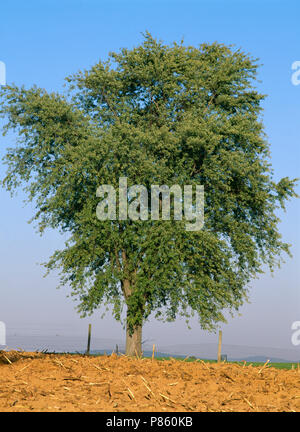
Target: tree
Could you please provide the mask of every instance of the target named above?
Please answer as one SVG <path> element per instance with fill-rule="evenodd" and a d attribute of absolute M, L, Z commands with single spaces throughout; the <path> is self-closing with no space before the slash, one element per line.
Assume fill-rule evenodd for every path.
<path fill-rule="evenodd" d="M 110 53 L 108 61 L 101 61 L 90 69 L 67 78 L 69 92 L 65 94 L 49 93 L 43 89 L 6 86 L 2 92 L 1 114 L 8 119 L 4 132 L 12 128 L 19 133 L 18 146 L 8 149 L 5 158 L 8 168 L 2 185 L 12 193 L 23 184 L 29 200 L 35 202 L 36 212 L 32 219 L 42 234 L 48 226 L 70 234 L 65 249 L 55 252 L 46 265 L 47 271 L 60 268 L 61 284 L 70 284 L 72 294 L 79 301 L 78 310 L 84 315 L 92 312 L 103 304 L 111 304 L 115 319 L 121 320 L 123 306 L 127 307 L 126 324 L 127 328 L 126 354 L 141 354 L 142 325 L 153 311 L 158 319 L 173 321 L 179 314 L 187 318 L 196 313 L 203 329 L 213 330 L 225 319 L 224 311 L 236 312 L 247 298 L 249 282 L 268 265 L 272 271 L 281 261 L 283 252 L 290 254 L 289 245 L 282 241 L 278 228 L 277 207 L 285 208 L 285 201 L 294 196 L 295 181 L 286 177 L 275 183 L 269 155 L 269 145 L 265 138 L 261 118 L 261 102 L 264 98 L 254 87 L 258 65 L 256 60 L 239 50 L 218 43 L 202 44 L 198 48 L 175 43 L 169 47 L 146 33 L 142 44 L 134 49 L 123 49 L 118 53 Z M 95 193 L 100 185 L 112 185 L 117 191 L 120 177 L 127 177 L 128 185 L 145 185 L 149 192 L 152 185 L 205 185 L 205 226 L 199 231 L 186 231 L 185 220 L 100 220 L 95 216 L 99 200 Z"/>

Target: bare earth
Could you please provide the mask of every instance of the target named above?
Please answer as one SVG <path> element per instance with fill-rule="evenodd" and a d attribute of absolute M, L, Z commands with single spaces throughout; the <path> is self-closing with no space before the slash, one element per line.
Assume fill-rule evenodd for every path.
<path fill-rule="evenodd" d="M 189 362 L 170 360 L 163 361 L 112 356 L 90 357 L 86 356 L 7 352 L 0 352 L 0 411 L 101 411 L 108 412 L 141 411 L 145 412 L 234 411 L 300 411 L 300 369 L 288 370 L 280 370 L 270 367 L 261 368 L 250 366 L 243 367 L 235 364 L 210 364 L 199 361 Z"/>

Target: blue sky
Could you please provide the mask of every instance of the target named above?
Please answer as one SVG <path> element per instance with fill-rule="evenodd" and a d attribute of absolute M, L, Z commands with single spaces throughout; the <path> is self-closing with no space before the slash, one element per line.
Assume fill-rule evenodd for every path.
<path fill-rule="evenodd" d="M 299 177 L 299 151 L 300 86 L 291 84 L 292 63 L 300 59 L 299 2 L 270 0 L 222 1 L 162 0 L 142 1 L 48 0 L 27 2 L 13 0 L 0 5 L 0 61 L 5 62 L 7 69 L 7 81 L 28 87 L 35 84 L 50 91 L 62 91 L 65 77 L 82 69 L 88 68 L 102 58 L 107 58 L 108 52 L 138 45 L 143 39 L 141 33 L 146 30 L 168 43 L 184 39 L 185 43 L 193 45 L 216 41 L 227 44 L 233 44 L 261 60 L 259 91 L 268 95 L 264 105 L 264 120 L 266 133 L 271 144 L 271 154 L 276 180 L 284 176 Z M 54 232 L 49 232 L 43 237 L 39 237 L 27 222 L 32 214 L 32 209 L 23 205 L 23 196 L 20 192 L 13 200 L 6 191 L 0 190 L 1 209 L 0 216 L 0 321 L 6 322 L 8 332 L 32 331 L 37 328 L 40 332 L 68 334 L 82 334 L 86 332 L 87 323 L 91 321 L 99 337 L 121 338 L 124 330 L 108 316 L 102 321 L 98 312 L 90 319 L 80 320 L 74 309 L 74 302 L 66 297 L 68 290 L 56 290 L 57 279 L 55 275 L 43 279 L 43 269 L 35 263 L 46 261 L 51 252 L 62 245 L 63 239 Z M 229 324 L 223 327 L 225 343 L 293 348 L 290 341 L 292 321 L 300 320 L 299 270 L 300 238 L 299 222 L 300 210 L 299 199 L 287 205 L 287 213 L 281 215 L 281 231 L 285 240 L 293 244 L 293 259 L 287 258 L 286 264 L 271 277 L 268 272 L 251 284 L 250 303 L 241 309 L 242 316 L 229 320 Z M 151 322 L 145 326 L 144 337 L 160 343 L 190 343 L 214 341 L 216 337 L 199 330 L 196 320 L 192 322 L 192 330 L 187 329 L 184 322 L 178 321 L 172 324 Z M 0 137 L 0 156 L 3 156 L 6 147 L 14 143 L 14 135 L 4 138 Z M 5 167 L 0 163 L 0 178 L 5 173 Z"/>

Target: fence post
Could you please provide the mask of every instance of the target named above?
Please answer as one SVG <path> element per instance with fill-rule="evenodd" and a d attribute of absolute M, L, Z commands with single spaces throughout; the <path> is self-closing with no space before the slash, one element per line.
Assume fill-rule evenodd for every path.
<path fill-rule="evenodd" d="M 89 324 L 88 333 L 88 338 L 87 349 L 86 354 L 88 354 L 89 356 L 90 352 L 90 348 L 91 336 L 91 324 Z"/>
<path fill-rule="evenodd" d="M 218 349 L 218 363 L 222 362 L 221 361 L 222 344 L 222 332 L 220 329 L 219 334 Z"/>

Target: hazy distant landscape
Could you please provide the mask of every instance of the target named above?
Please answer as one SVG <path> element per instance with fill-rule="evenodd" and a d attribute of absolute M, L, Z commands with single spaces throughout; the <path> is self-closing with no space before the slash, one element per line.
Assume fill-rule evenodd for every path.
<path fill-rule="evenodd" d="M 7 335 L 7 349 L 21 349 L 27 351 L 42 351 L 46 350 L 49 352 L 85 352 L 87 342 L 87 338 L 82 336 L 38 335 Z M 260 347 L 224 344 L 222 353 L 227 355 L 228 360 L 233 361 L 238 361 L 243 360 L 256 362 L 269 360 L 272 362 L 300 362 L 300 350 L 298 346 L 293 349 L 283 349 L 271 347 Z M 217 345 L 212 343 L 200 343 L 198 344 L 156 345 L 156 356 L 166 356 L 170 355 L 177 356 L 193 356 L 204 359 L 217 359 Z M 92 338 L 91 349 L 91 353 L 105 353 L 109 354 L 116 349 L 117 344 L 120 352 L 124 351 L 124 340 L 118 339 Z M 152 349 L 153 345 L 148 344 L 144 344 L 143 349 L 146 356 L 152 354 Z"/>

